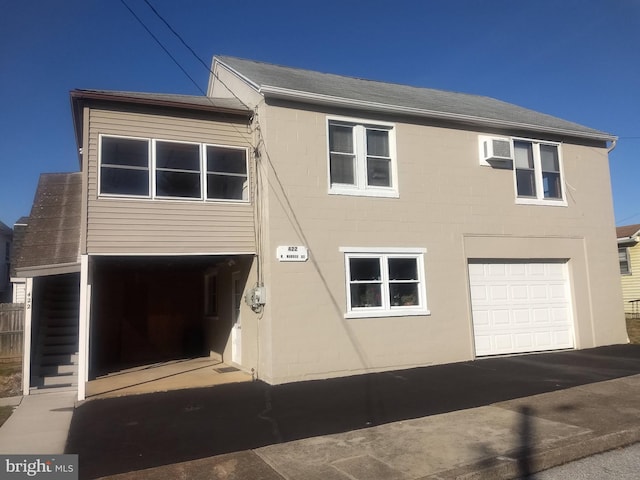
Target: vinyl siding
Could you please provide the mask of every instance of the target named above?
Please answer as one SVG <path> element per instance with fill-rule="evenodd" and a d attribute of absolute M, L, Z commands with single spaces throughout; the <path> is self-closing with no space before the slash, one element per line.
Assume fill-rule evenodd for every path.
<path fill-rule="evenodd" d="M 631 275 L 622 275 L 621 279 L 625 312 L 630 314 L 633 310 L 633 304 L 629 303 L 630 301 L 640 299 L 640 244 L 635 244 L 637 245 L 629 247 L 630 267 L 631 271 Z M 637 308 L 640 308 L 639 304 Z"/>
<path fill-rule="evenodd" d="M 141 254 L 194 254 L 255 253 L 255 244 L 253 210 L 253 202 L 227 202 L 175 200 L 161 200 L 103 197 L 98 197 L 98 151 L 100 134 L 115 135 L 246 147 L 250 156 L 250 135 L 247 124 L 229 116 L 221 116 L 215 119 L 205 118 L 189 118 L 143 111 L 127 112 L 90 108 L 87 165 L 88 173 L 86 249 L 88 254 L 120 254 L 124 255 Z M 252 158 L 249 158 L 249 181 L 253 182 Z"/>

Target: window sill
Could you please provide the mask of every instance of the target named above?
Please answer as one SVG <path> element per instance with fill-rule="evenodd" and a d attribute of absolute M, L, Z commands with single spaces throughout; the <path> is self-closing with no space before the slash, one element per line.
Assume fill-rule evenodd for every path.
<path fill-rule="evenodd" d="M 397 190 L 393 189 L 356 189 L 340 188 L 334 187 L 329 189 L 328 193 L 331 195 L 341 195 L 354 196 L 371 197 L 394 198 L 399 198 L 399 194 Z"/>
<path fill-rule="evenodd" d="M 517 197 L 515 200 L 515 203 L 521 205 L 531 205 L 548 206 L 552 206 L 567 207 L 568 203 L 564 200 L 545 200 L 529 198 L 521 198 Z"/>
<path fill-rule="evenodd" d="M 344 319 L 367 318 L 401 317 L 408 316 L 430 316 L 430 311 L 426 309 L 395 309 L 393 310 L 388 310 L 354 311 L 345 313 Z"/>

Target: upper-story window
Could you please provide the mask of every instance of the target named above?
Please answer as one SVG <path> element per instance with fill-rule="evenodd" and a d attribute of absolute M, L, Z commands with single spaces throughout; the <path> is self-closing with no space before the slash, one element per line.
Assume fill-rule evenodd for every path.
<path fill-rule="evenodd" d="M 100 135 L 100 174 L 99 187 L 101 195 L 118 196 L 131 196 L 147 198 L 248 201 L 248 175 L 247 152 L 246 148 L 159 140 L 108 136 Z"/>
<path fill-rule="evenodd" d="M 618 252 L 620 272 L 623 275 L 631 275 L 631 266 L 629 258 L 629 254 L 628 247 L 618 247 Z"/>
<path fill-rule="evenodd" d="M 514 163 L 515 181 L 517 196 L 517 203 L 530 203 L 545 204 L 566 205 L 563 186 L 562 169 L 559 148 L 557 144 L 515 139 L 513 143 L 514 149 Z"/>
<path fill-rule="evenodd" d="M 329 118 L 328 124 L 329 188 L 329 193 L 352 195 L 360 195 L 398 197 L 397 184 L 397 172 L 395 156 L 395 130 L 393 124 L 366 121 L 344 118 Z"/>

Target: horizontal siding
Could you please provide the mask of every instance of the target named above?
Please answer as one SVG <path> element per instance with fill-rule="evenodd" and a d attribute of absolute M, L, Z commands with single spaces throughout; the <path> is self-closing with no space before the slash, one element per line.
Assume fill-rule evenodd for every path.
<path fill-rule="evenodd" d="M 625 312 L 632 313 L 633 306 L 629 301 L 640 299 L 640 245 L 636 244 L 635 246 L 629 248 L 629 252 L 631 268 L 631 275 L 624 275 L 621 277 Z M 637 307 L 640 309 L 640 302 Z"/>
<path fill-rule="evenodd" d="M 187 118 L 153 114 L 92 109 L 89 118 L 88 172 L 87 254 L 186 254 L 255 253 L 254 215 L 252 203 L 184 201 L 114 198 L 98 198 L 98 147 L 100 134 L 117 135 L 247 147 L 251 153 L 248 126 L 226 117 L 216 120 Z M 249 175 L 252 183 L 254 175 L 251 169 Z"/>

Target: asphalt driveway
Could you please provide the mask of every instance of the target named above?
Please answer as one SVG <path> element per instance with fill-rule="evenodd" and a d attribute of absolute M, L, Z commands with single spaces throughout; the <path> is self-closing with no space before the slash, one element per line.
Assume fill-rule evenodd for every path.
<path fill-rule="evenodd" d="M 79 454 L 81 478 L 93 478 L 201 458 L 314 436 L 336 433 L 392 422 L 470 408 L 640 373 L 640 345 L 618 345 L 586 350 L 495 358 L 336 379 L 270 386 L 261 382 L 231 384 L 212 387 L 88 401 L 74 411 L 66 452 Z"/>

